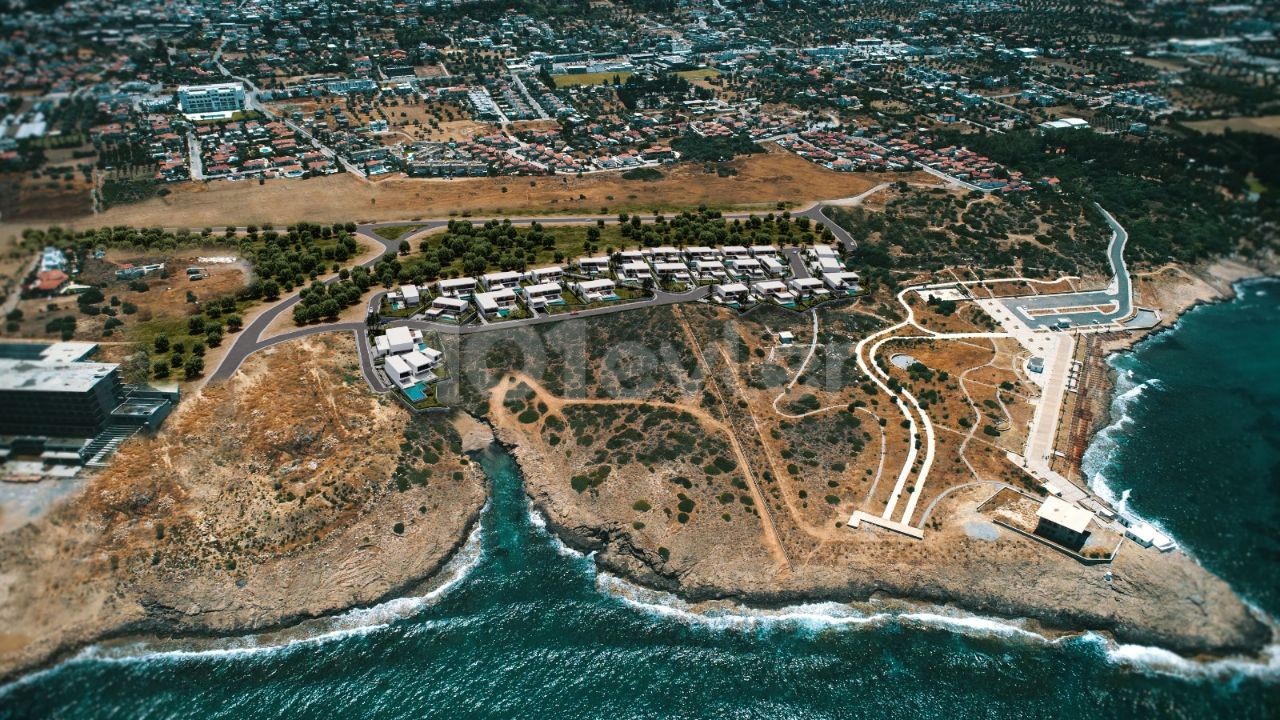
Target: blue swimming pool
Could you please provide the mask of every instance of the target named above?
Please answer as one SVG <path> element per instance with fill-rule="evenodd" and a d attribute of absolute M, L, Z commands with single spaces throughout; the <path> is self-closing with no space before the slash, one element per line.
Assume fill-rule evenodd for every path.
<path fill-rule="evenodd" d="M 415 384 L 404 389 L 404 393 L 409 400 L 416 403 L 426 399 L 426 394 L 422 384 Z"/>

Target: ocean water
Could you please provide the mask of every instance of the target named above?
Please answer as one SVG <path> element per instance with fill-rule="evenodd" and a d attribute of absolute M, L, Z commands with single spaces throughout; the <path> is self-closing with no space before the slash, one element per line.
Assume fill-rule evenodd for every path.
<path fill-rule="evenodd" d="M 690 608 L 674 597 L 637 588 L 596 570 L 592 560 L 562 546 L 528 508 L 512 458 L 496 448 L 477 457 L 494 483 L 494 496 L 475 534 L 430 593 L 348 613 L 274 635 L 184 643 L 139 640 L 92 647 L 65 662 L 0 689 L 0 718 L 490 717 L 501 718 L 1154 717 L 1275 717 L 1280 706 L 1280 653 L 1262 661 L 1193 662 L 1156 649 L 1113 645 L 1094 635 L 1048 641 L 1013 622 L 926 612 L 891 614 L 822 603 L 765 612 L 730 606 L 712 611 Z M 1244 285 L 1240 301 L 1194 310 L 1174 329 L 1115 362 L 1124 379 L 1115 425 L 1101 435 L 1088 458 L 1110 491 L 1127 494 L 1129 507 L 1159 523 L 1209 566 L 1273 615 L 1278 612 L 1276 534 L 1280 481 L 1277 471 L 1277 352 L 1280 348 L 1280 282 Z"/>

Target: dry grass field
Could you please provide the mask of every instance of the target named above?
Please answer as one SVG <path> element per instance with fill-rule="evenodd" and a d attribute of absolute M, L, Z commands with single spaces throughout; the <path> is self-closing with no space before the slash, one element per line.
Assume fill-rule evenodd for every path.
<path fill-rule="evenodd" d="M 358 221 L 388 221 L 452 215 L 609 213 L 690 208 L 701 204 L 723 208 L 734 207 L 773 210 L 778 202 L 800 205 L 814 200 L 854 196 L 885 180 L 930 181 L 923 173 L 870 175 L 831 172 L 790 154 L 775 152 L 736 160 L 729 164 L 738 173 L 728 178 L 705 172 L 700 165 L 684 165 L 664 169 L 665 177 L 655 182 L 627 181 L 616 174 L 598 174 L 581 177 L 501 177 L 447 181 L 392 178 L 373 184 L 345 174 L 298 182 L 186 184 L 174 187 L 171 195 L 113 209 L 101 215 L 69 223 L 78 226 L 116 225 L 197 227 L 226 224 Z"/>
<path fill-rule="evenodd" d="M 1199 131 L 1212 134 L 1221 134 L 1228 128 L 1236 132 L 1251 132 L 1280 137 L 1280 115 L 1269 115 L 1256 117 L 1237 117 L 1218 120 L 1211 120 L 1188 122 L 1186 125 Z"/>

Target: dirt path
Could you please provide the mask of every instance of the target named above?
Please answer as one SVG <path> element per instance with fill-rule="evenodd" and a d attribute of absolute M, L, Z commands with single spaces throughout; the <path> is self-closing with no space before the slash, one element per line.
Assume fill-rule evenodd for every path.
<path fill-rule="evenodd" d="M 519 372 L 506 375 L 490 393 L 490 414 L 498 425 L 504 429 L 524 434 L 512 414 L 507 410 L 503 401 L 508 391 L 522 383 L 531 389 L 537 398 L 548 406 L 548 410 L 561 414 L 566 405 L 617 405 L 634 406 L 645 405 L 667 408 L 692 415 L 705 424 L 725 434 L 729 440 L 737 461 L 747 481 L 754 500 L 761 509 L 766 543 L 778 557 L 783 568 L 790 572 L 790 562 L 780 541 L 744 452 L 732 428 L 700 407 L 652 400 L 630 400 L 614 398 L 584 398 L 566 399 L 552 394 L 536 380 L 524 373 Z"/>

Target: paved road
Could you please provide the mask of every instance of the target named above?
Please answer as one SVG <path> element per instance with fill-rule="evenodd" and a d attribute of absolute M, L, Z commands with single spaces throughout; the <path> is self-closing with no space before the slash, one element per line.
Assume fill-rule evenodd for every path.
<path fill-rule="evenodd" d="M 1128 240 L 1128 233 L 1111 214 L 1095 203 L 1096 207 L 1114 233 L 1106 251 L 1113 275 L 1108 288 L 1101 290 L 1046 295 L 1005 298 L 1000 301 L 1022 321 L 1034 328 L 1047 328 L 1053 326 L 1061 318 L 1068 318 L 1074 327 L 1102 325 L 1122 320 L 1130 315 L 1133 309 L 1131 278 L 1124 260 L 1124 250 Z M 1100 307 L 1100 309 L 1082 310 L 1058 313 L 1050 312 L 1034 316 L 1028 315 L 1026 310 L 1044 310 Z"/>
<path fill-rule="evenodd" d="M 363 323 L 328 323 L 301 328 L 264 340 L 260 336 L 282 313 L 290 310 L 301 298 L 296 290 L 262 312 L 236 335 L 220 363 L 207 377 L 210 382 L 224 381 L 232 376 L 249 355 L 258 350 L 286 341 L 317 334 L 336 331 L 355 331 L 360 349 L 362 369 L 371 386 L 383 393 L 387 388 L 374 371 L 372 360 L 368 355 L 367 331 Z M 491 219 L 508 220 L 517 226 L 537 222 L 544 225 L 594 224 L 601 220 L 616 220 L 616 216 L 584 215 L 563 217 L 455 218 L 434 218 L 417 221 L 390 221 L 357 225 L 357 234 L 382 246 L 382 252 L 360 265 L 370 268 L 384 257 L 397 254 L 402 239 L 412 243 L 424 235 L 447 226 L 451 219 L 481 224 Z M 464 326 L 421 320 L 398 320 L 387 324 L 459 335 L 543 324 L 576 318 L 597 316 L 638 309 L 702 300 L 709 294 L 709 287 L 701 286 L 685 293 L 669 293 L 659 290 L 649 299 L 584 310 L 572 314 L 546 315 L 516 320 Z M 850 235 L 822 212 L 822 203 L 817 203 L 793 216 L 807 217 L 827 228 L 851 251 L 857 244 Z M 400 239 L 388 240 L 375 233 L 381 227 L 402 226 L 407 224 L 418 225 L 418 229 Z M 809 277 L 796 247 L 783 249 L 798 277 Z M 742 212 L 722 214 L 724 220 L 746 219 L 759 213 Z M 369 308 L 376 308 L 383 293 L 378 293 L 370 301 Z M 338 278 L 334 276 L 325 280 L 326 284 L 336 282 Z M 654 216 L 640 215 L 643 220 L 652 221 Z M 225 228 L 214 228 L 215 232 L 225 232 Z"/>

